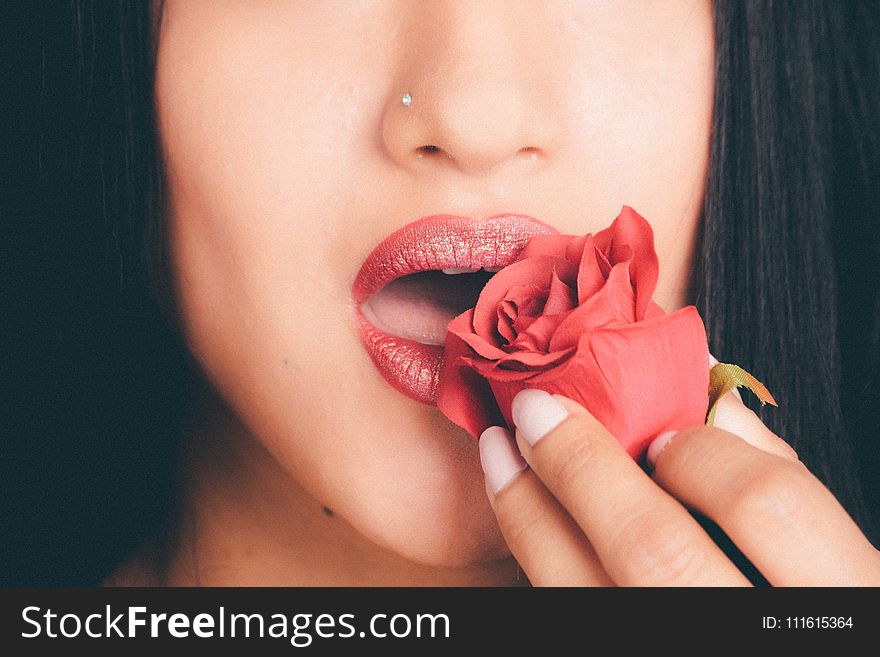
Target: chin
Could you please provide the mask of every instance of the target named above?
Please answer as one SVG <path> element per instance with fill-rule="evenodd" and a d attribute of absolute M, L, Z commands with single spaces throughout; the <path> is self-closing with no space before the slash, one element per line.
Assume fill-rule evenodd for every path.
<path fill-rule="evenodd" d="M 386 516 L 367 521 L 366 538 L 408 561 L 429 567 L 454 569 L 471 567 L 496 561 L 510 556 L 510 552 L 500 532 L 495 517 L 486 503 L 485 513 L 469 513 L 469 517 L 451 525 L 443 519 L 427 514 L 412 514 L 402 513 L 390 519 Z"/>
<path fill-rule="evenodd" d="M 510 555 L 485 491 L 483 476 L 479 464 L 475 441 L 468 436 L 463 453 L 450 453 L 428 439 L 422 445 L 396 452 L 396 459 L 385 453 L 386 458 L 376 459 L 391 467 L 382 468 L 382 474 L 368 466 L 363 469 L 357 486 L 339 493 L 339 511 L 357 531 L 373 543 L 411 562 L 433 567 L 461 568 L 496 561 Z M 456 439 L 445 434 L 439 442 L 455 445 Z"/>

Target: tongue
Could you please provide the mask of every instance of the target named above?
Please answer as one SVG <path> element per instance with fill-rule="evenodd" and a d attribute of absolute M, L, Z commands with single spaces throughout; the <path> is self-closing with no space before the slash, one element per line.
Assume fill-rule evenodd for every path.
<path fill-rule="evenodd" d="M 446 275 L 438 271 L 425 271 L 395 279 L 365 301 L 360 307 L 367 319 L 378 328 L 396 336 L 431 345 L 444 345 L 447 325 L 454 317 L 475 305 L 480 292 L 492 274 L 484 271 L 467 274 Z"/>

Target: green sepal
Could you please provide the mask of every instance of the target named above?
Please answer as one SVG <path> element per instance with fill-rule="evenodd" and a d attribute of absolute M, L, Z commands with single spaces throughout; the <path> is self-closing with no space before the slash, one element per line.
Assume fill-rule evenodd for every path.
<path fill-rule="evenodd" d="M 707 426 L 713 424 L 718 401 L 727 393 L 738 387 L 745 387 L 752 391 L 759 399 L 762 405 L 769 403 L 774 406 L 778 405 L 770 392 L 763 384 L 747 371 L 737 365 L 725 363 L 718 363 L 710 369 L 709 396 L 709 406 L 706 421 Z"/>

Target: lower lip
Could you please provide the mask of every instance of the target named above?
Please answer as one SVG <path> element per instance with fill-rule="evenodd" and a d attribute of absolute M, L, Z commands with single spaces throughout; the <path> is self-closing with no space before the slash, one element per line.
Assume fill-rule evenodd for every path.
<path fill-rule="evenodd" d="M 377 368 L 389 384 L 402 393 L 418 401 L 431 405 L 436 404 L 436 392 L 440 369 L 443 359 L 444 347 L 439 345 L 428 345 L 394 336 L 378 329 L 369 323 L 358 308 L 356 312 L 362 341 Z"/>

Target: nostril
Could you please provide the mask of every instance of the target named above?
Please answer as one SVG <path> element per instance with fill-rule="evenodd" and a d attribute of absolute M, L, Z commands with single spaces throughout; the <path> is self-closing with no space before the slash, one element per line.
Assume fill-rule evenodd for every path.
<path fill-rule="evenodd" d="M 442 148 L 433 144 L 430 144 L 419 147 L 417 150 L 418 157 L 423 158 L 429 156 L 432 158 L 436 158 L 442 156 L 446 156 L 446 158 L 452 159 L 450 155 Z"/>

